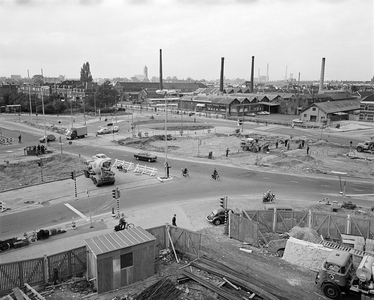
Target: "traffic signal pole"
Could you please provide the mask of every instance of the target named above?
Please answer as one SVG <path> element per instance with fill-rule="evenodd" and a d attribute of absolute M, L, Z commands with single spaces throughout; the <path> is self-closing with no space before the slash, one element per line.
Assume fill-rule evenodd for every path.
<path fill-rule="evenodd" d="M 116 187 L 116 188 L 112 190 L 112 198 L 115 199 L 116 199 L 117 207 L 117 217 L 119 220 L 120 216 L 120 190 L 119 192 L 118 187 Z"/>
<path fill-rule="evenodd" d="M 77 172 L 73 171 L 71 173 L 71 179 L 74 180 L 75 190 L 75 197 L 77 197 L 77 186 L 76 177 L 76 173 Z"/>

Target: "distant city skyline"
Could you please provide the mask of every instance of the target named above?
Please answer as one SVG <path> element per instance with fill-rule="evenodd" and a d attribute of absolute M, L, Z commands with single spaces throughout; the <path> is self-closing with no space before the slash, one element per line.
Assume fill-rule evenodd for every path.
<path fill-rule="evenodd" d="M 352 81 L 368 81 L 374 76 L 373 21 L 373 0 L 312 0 L 308 1 L 268 0 L 113 0 L 109 1 L 97 0 L 76 1 L 72 0 L 0 0 L 0 76 L 20 75 L 27 78 L 27 69 L 31 76 L 43 72 L 45 77 L 57 77 L 62 74 L 68 78 L 79 78 L 82 65 L 86 62 L 90 63 L 92 77 L 97 78 L 131 77 L 142 72 L 142 67 L 147 66 L 149 79 L 159 75 L 159 49 L 163 49 L 163 78 L 175 76 L 182 79 L 193 78 L 197 80 L 216 80 L 220 75 L 220 58 L 225 57 L 225 77 L 250 79 L 251 67 L 251 57 L 255 55 L 255 72 L 265 76 L 268 67 L 270 80 L 285 80 L 286 71 L 297 79 L 300 72 L 301 80 L 319 80 L 322 58 L 326 57 L 325 80 Z"/>

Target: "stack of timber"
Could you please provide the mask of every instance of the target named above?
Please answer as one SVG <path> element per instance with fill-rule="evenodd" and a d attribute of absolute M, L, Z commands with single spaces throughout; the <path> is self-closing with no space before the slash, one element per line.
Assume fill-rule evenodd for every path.
<path fill-rule="evenodd" d="M 276 287 L 273 282 L 262 280 L 260 281 L 257 276 L 252 275 L 247 273 L 242 273 L 207 257 L 204 256 L 190 264 L 194 267 L 207 272 L 214 275 L 226 278 L 228 280 L 234 285 L 239 287 L 244 290 L 249 291 L 253 294 L 253 293 L 257 296 L 252 299 L 281 300 L 300 300 L 297 296 L 292 294 L 288 292 L 286 286 L 284 289 Z"/>
<path fill-rule="evenodd" d="M 179 295 L 183 293 L 181 290 L 177 289 L 175 285 L 171 282 L 171 280 L 167 278 L 163 278 L 152 285 L 146 289 L 137 296 L 136 295 L 135 300 L 157 300 L 161 299 L 166 300 L 173 300 L 178 299 Z"/>

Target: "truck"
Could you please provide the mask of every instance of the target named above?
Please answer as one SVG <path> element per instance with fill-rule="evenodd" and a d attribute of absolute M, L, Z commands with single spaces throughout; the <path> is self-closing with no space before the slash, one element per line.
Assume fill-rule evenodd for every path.
<path fill-rule="evenodd" d="M 316 277 L 315 282 L 321 289 L 325 296 L 331 299 L 341 299 L 343 294 L 356 294 L 361 295 L 361 299 L 374 299 L 374 292 L 373 269 L 374 257 L 368 254 L 364 254 L 356 269 L 354 266 L 354 260 L 351 252 L 335 249 L 334 248 L 323 262 L 321 267 Z"/>
<path fill-rule="evenodd" d="M 241 139 L 240 145 L 243 151 L 259 152 L 261 149 L 265 152 L 269 151 L 269 144 L 268 142 L 258 143 L 260 142 L 256 139 L 252 138 Z"/>
<path fill-rule="evenodd" d="M 358 143 L 356 147 L 356 149 L 358 152 L 369 151 L 374 151 L 374 141 L 366 141 L 362 143 Z"/>
<path fill-rule="evenodd" d="M 79 138 L 84 138 L 88 133 L 87 126 L 82 126 L 78 127 L 73 127 L 69 130 L 68 130 L 66 134 L 66 138 L 69 140 L 71 140 Z"/>
<path fill-rule="evenodd" d="M 99 156 L 94 156 L 92 160 L 88 161 L 87 160 L 86 166 L 87 165 L 86 169 L 84 170 L 84 174 L 86 178 L 91 178 L 94 184 L 98 187 L 104 185 L 111 185 L 115 183 L 115 174 L 111 169 L 111 158 L 107 157 L 104 157 L 105 155 L 101 157 Z"/>

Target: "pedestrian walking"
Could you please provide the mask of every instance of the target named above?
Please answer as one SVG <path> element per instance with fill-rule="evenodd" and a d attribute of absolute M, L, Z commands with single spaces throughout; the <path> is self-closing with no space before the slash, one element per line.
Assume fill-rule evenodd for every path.
<path fill-rule="evenodd" d="M 175 213 L 172 219 L 172 224 L 173 226 L 177 226 L 176 221 L 176 215 Z"/>
<path fill-rule="evenodd" d="M 226 157 L 228 157 L 230 150 L 228 147 L 226 150 Z"/>
<path fill-rule="evenodd" d="M 294 128 L 295 123 L 293 121 L 291 127 Z"/>
<path fill-rule="evenodd" d="M 286 139 L 285 142 L 285 147 L 287 147 L 288 141 L 288 139 Z"/>
<path fill-rule="evenodd" d="M 302 140 L 302 148 L 304 148 L 305 144 L 305 140 Z"/>
<path fill-rule="evenodd" d="M 21 142 L 21 136 L 20 134 L 18 138 L 19 142 L 20 144 Z"/>
<path fill-rule="evenodd" d="M 277 149 L 279 144 L 277 140 L 275 144 L 275 145 Z"/>
<path fill-rule="evenodd" d="M 307 146 L 307 155 L 309 155 L 309 146 Z"/>
<path fill-rule="evenodd" d="M 290 150 L 290 143 L 288 143 L 287 148 L 287 150 Z"/>

